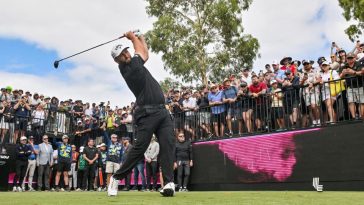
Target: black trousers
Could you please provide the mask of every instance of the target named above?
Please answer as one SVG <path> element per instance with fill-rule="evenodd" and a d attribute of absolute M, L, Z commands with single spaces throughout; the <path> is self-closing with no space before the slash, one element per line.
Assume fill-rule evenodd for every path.
<path fill-rule="evenodd" d="M 87 189 L 86 184 L 88 184 L 88 190 L 93 190 L 94 188 L 94 182 L 95 176 L 96 164 L 91 164 L 93 165 L 89 165 L 85 166 L 84 174 L 83 179 L 83 188 L 81 189 Z"/>
<path fill-rule="evenodd" d="M 150 144 L 151 138 L 154 133 L 158 139 L 160 147 L 159 157 L 162 170 L 163 174 L 164 183 L 166 184 L 173 181 L 173 164 L 175 149 L 175 138 L 173 128 L 173 122 L 172 117 L 169 113 L 165 108 L 136 108 L 134 116 L 136 129 L 135 130 L 136 134 L 133 146 L 121 167 L 113 176 L 117 179 L 122 179 L 126 177 L 128 173 L 130 173 L 137 163 L 144 158 L 144 154 Z"/>
<path fill-rule="evenodd" d="M 16 160 L 16 174 L 13 181 L 13 186 L 21 186 L 23 182 L 26 172 L 28 164 L 28 160 L 24 161 L 20 160 Z M 19 180 L 19 183 L 16 182 Z"/>
<path fill-rule="evenodd" d="M 87 185 L 83 183 L 83 179 L 85 174 L 85 171 L 83 170 L 78 169 L 77 172 L 77 188 L 84 189 L 86 186 Z"/>
<path fill-rule="evenodd" d="M 157 187 L 157 176 L 158 166 L 157 161 L 151 161 L 151 163 L 146 162 L 146 166 L 147 184 L 147 189 L 156 189 Z M 151 176 L 153 179 L 153 187 L 151 187 Z"/>
<path fill-rule="evenodd" d="M 180 188 L 186 188 L 189 180 L 190 172 L 190 166 L 189 161 L 177 161 L 178 168 L 177 166 L 177 168 L 178 184 Z M 183 179 L 183 183 L 182 185 L 182 181 Z"/>

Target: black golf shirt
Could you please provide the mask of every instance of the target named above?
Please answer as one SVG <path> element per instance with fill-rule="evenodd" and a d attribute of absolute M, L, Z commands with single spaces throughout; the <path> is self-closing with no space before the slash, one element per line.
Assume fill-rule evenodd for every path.
<path fill-rule="evenodd" d="M 159 84 L 153 77 L 150 73 L 144 66 L 144 60 L 140 56 L 136 54 L 131 59 L 131 63 L 123 63 L 119 64 L 119 69 L 128 86 L 135 96 L 136 98 L 136 104 L 140 106 L 147 105 L 153 105 L 164 104 L 165 102 L 164 96 L 161 88 Z"/>

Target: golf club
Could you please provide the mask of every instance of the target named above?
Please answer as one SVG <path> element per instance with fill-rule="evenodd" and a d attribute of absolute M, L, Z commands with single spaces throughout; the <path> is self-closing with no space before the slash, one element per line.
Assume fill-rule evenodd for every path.
<path fill-rule="evenodd" d="M 72 55 L 59 60 L 56 60 L 54 63 L 54 67 L 57 69 L 59 65 L 60 62 L 67 59 L 78 55 L 88 51 L 104 45 L 123 38 L 126 36 L 124 35 L 122 36 L 121 36 L 117 38 L 103 43 L 90 48 L 77 53 Z M 139 30 L 133 30 L 135 31 L 131 31 L 136 34 L 139 33 Z"/>

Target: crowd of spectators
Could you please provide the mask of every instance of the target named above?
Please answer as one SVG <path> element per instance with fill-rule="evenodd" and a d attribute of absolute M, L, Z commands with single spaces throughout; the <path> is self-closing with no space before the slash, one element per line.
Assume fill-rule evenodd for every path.
<path fill-rule="evenodd" d="M 187 191 L 190 169 L 193 165 L 191 141 L 227 138 L 262 132 L 280 131 L 315 126 L 330 125 L 345 120 L 355 120 L 364 119 L 364 92 L 363 88 L 364 60 L 364 43 L 357 42 L 354 50 L 348 53 L 333 42 L 329 60 L 322 56 L 317 59 L 317 67 L 313 60 L 307 59 L 300 61 L 286 56 L 279 61 L 275 60 L 257 73 L 248 68 L 242 68 L 240 73 L 230 74 L 220 82 L 208 82 L 208 85 L 198 88 L 172 88 L 165 94 L 167 107 L 174 119 L 176 140 L 175 167 L 179 191 Z M 80 191 L 105 190 L 112 174 L 120 167 L 132 146 L 134 139 L 133 113 L 134 103 L 124 107 L 111 107 L 110 103 L 84 103 L 80 100 L 73 101 L 72 99 L 61 101 L 57 98 L 12 88 L 9 86 L 1 89 L 0 100 L 0 132 L 1 148 L 6 143 L 17 144 L 17 162 L 13 191 L 25 191 L 24 179 L 28 177 L 28 189 L 33 191 L 33 174 L 37 173 L 37 186 L 39 190 L 73 190 Z M 154 136 L 144 158 L 134 168 L 134 187 L 130 184 L 131 174 L 124 181 L 124 190 L 157 190 L 157 178 L 163 187 L 163 182 L 157 173 L 162 174 L 158 164 L 159 144 Z M 139 174 L 143 184 L 138 185 Z"/>
<path fill-rule="evenodd" d="M 174 115 L 175 127 L 176 134 L 183 131 L 193 140 L 203 140 L 226 137 L 239 136 L 261 132 L 281 131 L 292 129 L 335 124 L 345 120 L 355 120 L 364 119 L 364 93 L 363 88 L 364 44 L 358 41 L 353 50 L 348 53 L 333 42 L 329 59 L 323 56 L 318 58 L 316 62 L 310 59 L 295 60 L 291 57 L 284 57 L 279 61 L 275 60 L 270 64 L 265 64 L 265 70 L 261 70 L 257 73 L 248 68 L 242 68 L 240 73 L 229 74 L 222 82 L 208 82 L 208 86 L 197 88 L 184 87 L 171 89 L 165 94 L 167 103 L 170 110 Z"/>

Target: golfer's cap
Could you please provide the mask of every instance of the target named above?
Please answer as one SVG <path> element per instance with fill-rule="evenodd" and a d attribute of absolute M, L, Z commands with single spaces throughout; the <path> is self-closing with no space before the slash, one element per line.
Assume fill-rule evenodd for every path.
<path fill-rule="evenodd" d="M 272 65 L 279 65 L 279 62 L 276 60 L 275 59 L 272 63 Z"/>
<path fill-rule="evenodd" d="M 82 120 L 78 120 L 77 123 L 82 123 Z"/>
<path fill-rule="evenodd" d="M 64 135 L 63 134 L 62 139 L 65 139 L 68 138 L 66 139 L 70 138 L 66 135 Z"/>
<path fill-rule="evenodd" d="M 129 47 L 124 46 L 121 44 L 114 46 L 111 51 L 111 55 L 113 59 L 114 59 L 121 54 L 122 51 L 129 48 Z"/>
<path fill-rule="evenodd" d="M 106 145 L 107 144 L 104 143 L 100 144 L 100 147 L 106 147 Z"/>
<path fill-rule="evenodd" d="M 272 86 L 274 84 L 278 82 L 276 80 L 272 80 L 271 83 Z"/>
<path fill-rule="evenodd" d="M 81 146 L 80 148 L 80 152 L 83 152 L 84 148 L 84 146 Z"/>
<path fill-rule="evenodd" d="M 22 140 L 27 140 L 27 137 L 25 136 L 23 136 L 19 139 Z"/>
<path fill-rule="evenodd" d="M 97 145 L 96 148 L 100 148 L 101 146 L 102 145 Z"/>

